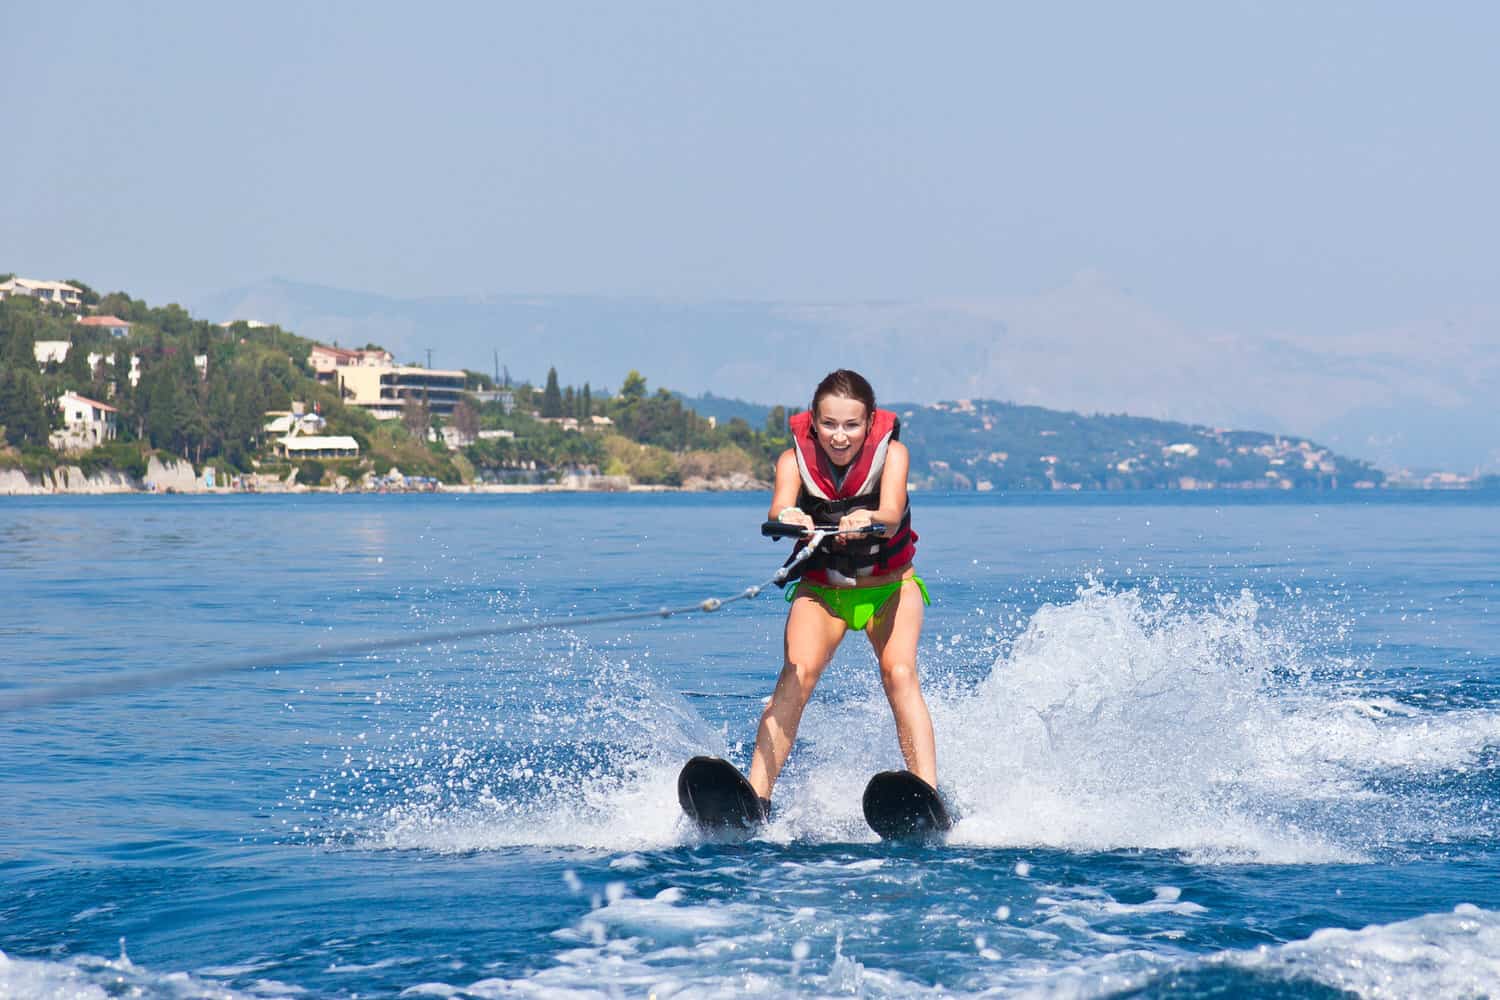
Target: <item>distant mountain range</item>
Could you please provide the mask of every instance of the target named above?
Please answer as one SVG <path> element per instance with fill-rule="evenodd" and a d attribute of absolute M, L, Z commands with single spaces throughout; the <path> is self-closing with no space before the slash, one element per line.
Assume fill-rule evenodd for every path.
<path fill-rule="evenodd" d="M 1253 427 L 1275 433 L 1307 435 L 1385 467 L 1500 468 L 1500 317 L 1467 315 L 1353 336 L 1255 337 L 1195 328 L 1165 317 L 1098 275 L 1082 275 L 1070 285 L 1034 296 L 1006 301 L 774 303 L 513 295 L 419 298 L 352 292 L 276 279 L 187 302 L 199 316 L 276 322 L 305 336 L 342 345 L 384 344 L 404 360 L 425 362 L 430 348 L 433 366 L 492 370 L 496 359 L 515 377 L 539 381 L 553 365 L 565 382 L 617 388 L 628 370 L 640 370 L 652 385 L 731 399 L 800 404 L 818 379 L 833 367 L 855 367 L 870 377 L 883 399 L 1000 399 L 1086 413 L 1112 412 L 1223 427 Z"/>
<path fill-rule="evenodd" d="M 1383 484 L 1386 476 L 1368 463 L 1343 456 L 1316 442 L 1255 431 L 1229 430 L 1128 416 L 1094 416 L 983 399 L 922 404 L 897 402 L 886 403 L 902 420 L 901 440 L 911 449 L 913 481 L 926 488 L 962 490 L 1281 489 L 1325 489 L 1374 488 Z M 681 398 L 700 414 L 724 422 L 738 417 L 756 428 L 764 426 L 772 408 L 710 395 Z"/>

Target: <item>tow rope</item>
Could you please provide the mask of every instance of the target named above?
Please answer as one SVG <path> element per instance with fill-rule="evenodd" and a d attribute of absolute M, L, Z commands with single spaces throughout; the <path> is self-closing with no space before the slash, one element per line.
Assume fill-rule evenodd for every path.
<path fill-rule="evenodd" d="M 870 533 L 870 528 L 847 533 L 826 527 L 807 534 L 807 544 L 769 579 L 725 598 L 710 597 L 693 604 L 649 610 L 559 618 L 502 626 L 487 626 L 436 633 L 424 632 L 342 644 L 299 649 L 272 656 L 255 656 L 232 660 L 143 671 L 0 694 L 0 714 L 76 702 L 100 696 L 167 687 L 182 682 L 251 670 L 305 667 L 328 659 L 338 660 L 394 649 L 425 644 L 462 642 L 481 638 L 513 635 L 555 629 L 587 627 L 718 611 L 728 604 L 757 597 L 766 587 L 783 585 L 799 564 L 811 556 L 824 540 L 839 534 Z M 761 531 L 770 538 L 803 537 L 802 529 L 767 521 Z"/>

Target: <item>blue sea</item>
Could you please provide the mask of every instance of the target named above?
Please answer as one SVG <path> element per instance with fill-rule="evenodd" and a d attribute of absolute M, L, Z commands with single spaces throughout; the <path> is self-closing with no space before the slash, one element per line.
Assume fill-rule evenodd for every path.
<path fill-rule="evenodd" d="M 1327 997 L 1500 996 L 1500 501 L 1476 495 L 914 496 L 919 568 L 933 591 L 919 664 L 937 730 L 941 787 L 961 817 L 945 845 L 886 846 L 866 829 L 858 800 L 867 777 L 901 762 L 872 657 L 862 637 L 848 639 L 818 688 L 764 834 L 742 842 L 705 841 L 680 818 L 674 775 L 687 756 L 707 752 L 747 764 L 757 719 L 779 667 L 784 604 L 775 589 L 712 613 L 588 626 L 582 619 L 730 596 L 770 577 L 786 553 L 757 534 L 766 498 L 754 495 L 70 497 L 0 500 L 0 699 L 54 685 L 137 678 L 143 686 L 0 713 L 0 997 Z M 444 634 L 571 618 L 573 625 L 449 642 Z M 395 637 L 411 644 L 351 654 L 349 646 Z M 150 678 L 165 667 L 186 672 L 171 685 Z"/>

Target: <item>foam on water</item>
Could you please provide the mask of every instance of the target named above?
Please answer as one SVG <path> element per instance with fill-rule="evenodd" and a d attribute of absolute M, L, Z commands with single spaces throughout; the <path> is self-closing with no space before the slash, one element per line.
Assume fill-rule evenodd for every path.
<path fill-rule="evenodd" d="M 1500 712 L 1436 713 L 1415 709 L 1360 711 L 1340 688 L 1350 679 L 1347 663 L 1313 662 L 1284 626 L 1261 621 L 1262 604 L 1248 592 L 1186 608 L 1175 595 L 1120 591 L 1090 585 L 1070 604 L 1042 606 L 976 689 L 933 699 L 944 785 L 962 815 L 951 842 L 980 845 L 1045 845 L 1074 849 L 1154 848 L 1187 851 L 1194 859 L 1307 863 L 1361 859 L 1371 845 L 1368 828 L 1355 838 L 1339 813 L 1374 795 L 1362 779 L 1393 767 L 1434 769 L 1471 765 L 1485 747 L 1500 743 Z"/>
<path fill-rule="evenodd" d="M 703 723 L 683 697 L 664 686 L 637 662 L 569 637 L 561 644 L 537 642 L 521 646 L 522 668 L 496 654 L 453 674 L 423 675 L 413 681 L 391 680 L 355 741 L 345 746 L 337 770 L 312 787 L 298 789 L 292 798 L 307 814 L 297 830 L 328 842 L 364 847 L 459 852 L 517 846 L 556 846 L 625 851 L 675 845 L 684 839 L 674 782 L 682 761 L 694 752 L 727 753 L 722 734 Z"/>
<path fill-rule="evenodd" d="M 1332 928 L 1315 931 L 1308 939 L 1246 953 L 1229 953 L 1204 963 L 1270 973 L 1289 980 L 1309 980 L 1367 998 L 1449 998 L 1493 996 L 1500 991 L 1500 913 L 1463 903 L 1450 913 L 1432 914 L 1387 925 L 1375 925 L 1356 931 Z"/>
<path fill-rule="evenodd" d="M 939 744 L 941 785 L 961 817 L 949 842 L 969 846 L 1048 846 L 1073 850 L 1152 849 L 1180 851 L 1193 861 L 1321 863 L 1362 861 L 1394 841 L 1445 839 L 1465 830 L 1466 804 L 1383 792 L 1380 782 L 1479 767 L 1486 748 L 1500 746 L 1500 713 L 1490 708 L 1435 710 L 1361 690 L 1359 665 L 1320 654 L 1300 638 L 1287 613 L 1244 591 L 1191 604 L 1172 593 L 1085 585 L 1071 602 L 1040 607 L 977 683 L 928 684 Z M 621 852 L 674 846 L 696 839 L 678 815 L 674 781 L 682 760 L 695 753 L 729 754 L 725 733 L 705 724 L 688 702 L 650 672 L 609 650 L 590 648 L 575 639 L 562 650 L 533 648 L 533 663 L 499 695 L 446 681 L 404 696 L 422 709 L 350 747 L 337 777 L 306 793 L 302 803 L 338 821 L 341 838 L 363 846 L 461 851 L 523 845 L 572 846 Z M 871 841 L 858 796 L 871 771 L 900 764 L 888 711 L 871 669 L 843 692 L 828 682 L 807 710 L 797 751 L 777 788 L 775 820 L 762 836 L 774 841 Z"/>
<path fill-rule="evenodd" d="M 1500 914 L 1464 904 L 1451 911 L 1354 931 L 1331 929 L 1282 945 L 1195 955 L 1173 944 L 1174 935 L 1107 933 L 1097 925 L 1134 917 L 1145 927 L 1165 917 L 1201 918 L 1205 908 L 1182 903 L 1172 887 L 1161 887 L 1152 901 L 1124 904 L 1097 890 L 1074 889 L 1043 896 L 1031 926 L 995 923 L 973 935 L 970 945 L 974 959 L 948 983 L 928 984 L 885 965 L 890 948 L 878 926 L 852 943 L 838 928 L 860 921 L 823 909 L 692 901 L 674 888 L 640 900 L 621 893 L 554 937 L 564 945 L 552 964 L 522 977 L 490 978 L 460 985 L 427 981 L 406 991 L 411 995 L 574 997 L 602 995 L 599 987 L 629 995 L 729 997 L 751 992 L 813 996 L 861 995 L 869 997 L 998 995 L 1041 998 L 1094 998 L 1170 985 L 1181 993 L 1254 994 L 1269 984 L 1311 983 L 1378 1000 L 1420 994 L 1439 1000 L 1492 995 L 1500 985 Z M 954 922 L 954 915 L 930 910 L 921 924 Z"/>
<path fill-rule="evenodd" d="M 1303 619 L 1264 621 L 1267 604 L 1246 591 L 1190 606 L 1173 593 L 1081 587 L 1074 602 L 1040 607 L 976 685 L 928 685 L 928 698 L 938 736 L 940 783 L 960 817 L 950 844 L 1009 847 L 1044 846 L 1086 851 L 1141 848 L 1177 851 L 1196 862 L 1326 863 L 1360 861 L 1397 840 L 1443 840 L 1484 831 L 1483 804 L 1414 792 L 1409 782 L 1484 767 L 1485 750 L 1500 745 L 1500 713 L 1489 707 L 1435 711 L 1360 692 L 1359 664 L 1309 651 Z M 844 702 L 814 699 L 801 729 L 798 752 L 777 790 L 778 819 L 769 836 L 859 841 L 868 838 L 859 809 L 859 791 L 872 770 L 901 766 L 885 701 L 873 683 Z M 1395 795 L 1381 787 L 1393 779 L 1407 782 Z"/>
<path fill-rule="evenodd" d="M 270 980 L 258 980 L 248 989 L 233 989 L 204 975 L 181 972 L 160 972 L 138 966 L 129 959 L 122 946 L 120 955 L 116 960 L 81 954 L 64 961 L 12 958 L 0 951 L 0 997 L 26 998 L 30 1000 L 105 1000 L 116 997 L 140 997 L 164 1000 L 270 1000 L 283 997 L 295 997 L 306 992 L 301 988 Z"/>
<path fill-rule="evenodd" d="M 576 923 L 553 934 L 561 947 L 544 968 L 516 977 L 496 976 L 458 983 L 418 981 L 400 991 L 402 996 L 567 998 L 640 994 L 662 997 L 730 997 L 753 993 L 869 997 L 1002 995 L 1038 998 L 1091 998 L 1171 987 L 1174 993 L 1253 994 L 1272 984 L 1312 984 L 1375 1000 L 1420 996 L 1440 1000 L 1496 995 L 1500 990 L 1500 913 L 1464 903 L 1449 911 L 1356 930 L 1326 929 L 1281 945 L 1194 955 L 1161 941 L 1103 933 L 1092 923 L 1126 914 L 1157 921 L 1165 914 L 1191 918 L 1199 914 L 1182 905 L 1173 887 L 1161 887 L 1152 901 L 1126 905 L 1094 890 L 1052 888 L 1041 898 L 1035 926 L 1019 927 L 1000 921 L 973 937 L 972 950 L 979 961 L 957 978 L 961 984 L 929 985 L 890 968 L 867 950 L 873 937 L 852 945 L 837 928 L 843 922 L 830 912 L 729 902 L 692 901 L 676 888 L 641 899 L 616 890 Z M 264 979 L 234 989 L 202 973 L 160 971 L 136 965 L 122 953 L 116 960 L 80 955 L 62 961 L 11 958 L 0 952 L 0 996 L 69 1000 L 96 1000 L 123 995 L 170 1000 L 257 1000 L 304 995 L 304 988 Z"/>

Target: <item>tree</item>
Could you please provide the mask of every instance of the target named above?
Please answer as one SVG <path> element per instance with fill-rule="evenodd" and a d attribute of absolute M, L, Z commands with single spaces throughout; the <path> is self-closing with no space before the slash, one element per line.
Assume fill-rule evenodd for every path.
<path fill-rule="evenodd" d="M 194 322 L 187 310 L 177 303 L 171 303 L 164 307 L 152 311 L 152 318 L 162 331 L 175 337 L 185 335 L 193 330 Z"/>
<path fill-rule="evenodd" d="M 644 377 L 637 371 L 632 369 L 627 375 L 620 392 L 621 398 L 626 401 L 638 401 L 646 396 L 647 383 Z"/>
<path fill-rule="evenodd" d="M 559 418 L 563 416 L 563 407 L 556 368 L 549 368 L 545 389 L 543 393 L 540 414 L 543 418 Z"/>
<path fill-rule="evenodd" d="M 580 395 L 579 416 L 580 421 L 587 423 L 592 416 L 592 404 L 590 384 L 585 382 Z"/>
<path fill-rule="evenodd" d="M 283 356 L 279 358 L 266 358 L 261 361 L 258 378 L 265 391 L 263 410 L 290 410 L 292 398 L 292 389 L 296 382 L 296 373 Z"/>
<path fill-rule="evenodd" d="M 134 389 L 130 380 L 130 375 L 132 368 L 132 359 L 130 353 L 121 346 L 116 349 L 113 358 L 112 369 L 109 376 L 114 385 L 117 400 L 128 401 Z"/>
<path fill-rule="evenodd" d="M 188 406 L 185 397 L 185 388 L 176 376 L 176 367 L 164 359 L 147 367 L 143 373 L 136 397 L 143 433 L 153 447 L 171 450 L 181 454 L 186 450 L 182 448 L 182 428 L 188 418 Z"/>
<path fill-rule="evenodd" d="M 472 405 L 466 400 L 460 400 L 455 406 L 452 412 L 451 419 L 452 426 L 465 441 L 475 441 L 478 433 L 478 416 Z"/>
<path fill-rule="evenodd" d="M 422 400 L 409 394 L 405 399 L 403 405 L 402 422 L 405 428 L 415 437 L 419 439 L 425 439 L 431 422 L 430 410 Z"/>
<path fill-rule="evenodd" d="M 92 367 L 89 373 L 90 383 L 89 393 L 94 399 L 105 400 L 109 398 L 109 387 L 112 369 L 108 354 L 101 353 L 99 359 Z"/>
<path fill-rule="evenodd" d="M 234 424 L 234 400 L 228 379 L 223 370 L 215 368 L 212 373 L 207 388 L 203 407 L 206 427 L 203 443 L 211 454 L 227 454 L 229 441 L 228 436 Z"/>
<path fill-rule="evenodd" d="M 0 358 L 0 364 L 13 368 L 30 368 L 35 365 L 34 348 L 38 323 L 38 305 L 35 300 L 24 296 L 12 296 L 0 302 L 0 330 L 6 333 L 3 354 Z"/>
<path fill-rule="evenodd" d="M 238 377 L 233 402 L 233 418 L 226 436 L 226 450 L 230 459 L 242 470 L 247 467 L 249 453 L 257 447 L 264 427 L 267 404 L 263 386 L 243 368 L 237 368 Z"/>
<path fill-rule="evenodd" d="M 13 370 L 0 370 L 0 424 L 4 425 L 5 440 L 15 446 L 31 445 L 40 447 L 46 445 L 50 429 L 49 409 L 43 396 L 40 379 L 28 368 Z"/>
<path fill-rule="evenodd" d="M 80 393 L 91 390 L 92 376 L 87 360 L 87 350 L 85 345 L 75 342 L 71 346 L 62 366 L 62 372 L 65 382 L 65 388 Z"/>
<path fill-rule="evenodd" d="M 99 293 L 83 282 L 76 279 L 68 279 L 65 283 L 71 285 L 79 290 L 81 294 L 81 301 L 84 306 L 91 306 L 98 305 L 101 301 Z"/>
<path fill-rule="evenodd" d="M 133 303 L 129 296 L 123 292 L 116 291 L 106 295 L 99 301 L 99 310 L 101 314 L 114 316 L 123 319 L 129 320 L 133 311 Z"/>
<path fill-rule="evenodd" d="M 177 385 L 179 410 L 177 424 L 172 433 L 173 449 L 180 455 L 193 458 L 195 462 L 201 461 L 204 440 L 209 433 L 204 409 L 205 388 L 190 351 L 184 350 L 174 356 L 172 364 L 172 376 Z"/>

